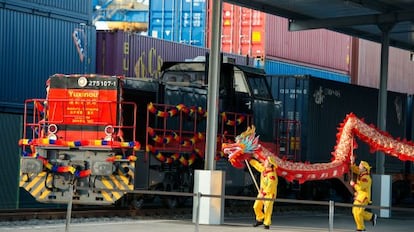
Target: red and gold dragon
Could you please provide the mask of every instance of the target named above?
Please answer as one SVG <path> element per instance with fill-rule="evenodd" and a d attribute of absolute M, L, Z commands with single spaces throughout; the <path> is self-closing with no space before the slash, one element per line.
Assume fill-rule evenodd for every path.
<path fill-rule="evenodd" d="M 224 143 L 221 150 L 227 155 L 230 162 L 235 168 L 243 168 L 246 160 L 253 158 L 260 160 L 264 159 L 268 156 L 273 156 L 278 165 L 277 174 L 289 181 L 297 180 L 300 183 L 312 180 L 320 180 L 340 177 L 349 171 L 349 167 L 353 150 L 357 147 L 354 135 L 362 141 L 370 145 L 371 152 L 380 151 L 404 161 L 414 161 L 414 143 L 406 140 L 395 139 L 386 132 L 379 130 L 373 125 L 366 124 L 363 120 L 359 118 L 350 112 L 346 117 L 338 129 L 337 138 L 337 142 L 332 153 L 332 158 L 330 163 L 307 163 L 290 161 L 279 157 L 268 150 L 259 143 L 259 136 L 255 136 L 255 126 L 250 127 L 244 132 L 235 138 L 235 143 Z"/>

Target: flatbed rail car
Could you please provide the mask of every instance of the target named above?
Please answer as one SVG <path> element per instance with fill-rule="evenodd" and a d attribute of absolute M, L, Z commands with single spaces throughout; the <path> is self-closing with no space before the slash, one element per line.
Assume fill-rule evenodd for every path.
<path fill-rule="evenodd" d="M 133 184 L 135 160 L 135 152 L 140 148 L 140 144 L 135 140 L 136 114 L 136 105 L 132 102 L 126 102 L 121 99 L 122 93 L 122 78 L 114 76 L 86 75 L 53 75 L 47 80 L 46 99 L 30 99 L 25 101 L 24 126 L 23 137 L 19 142 L 23 149 L 23 155 L 21 159 L 21 165 L 20 186 L 30 193 L 38 202 L 53 203 L 67 203 L 72 185 L 75 189 L 73 199 L 75 204 L 108 204 L 113 203 L 124 195 L 119 190 L 133 190 Z M 133 113 L 128 116 L 129 124 L 124 124 L 121 112 L 129 108 Z M 124 140 L 123 133 L 132 134 L 129 141 Z M 100 191 L 93 189 L 106 189 Z"/>
<path fill-rule="evenodd" d="M 20 182 L 21 186 L 40 202 L 57 203 L 67 202 L 71 182 L 75 188 L 73 204 L 99 204 L 128 203 L 140 204 L 143 196 L 129 193 L 135 189 L 177 191 L 187 192 L 192 190 L 194 169 L 202 169 L 204 165 L 205 134 L 207 109 L 207 65 L 203 62 L 166 62 L 160 80 L 133 78 L 113 77 L 98 75 L 53 75 L 50 79 L 46 99 L 31 99 L 26 101 L 23 138 L 19 141 L 23 149 Z M 271 95 L 262 70 L 232 64 L 222 63 L 221 70 L 219 102 L 218 149 L 224 140 L 230 140 L 245 130 L 248 125 L 255 124 L 263 139 L 273 145 L 272 137 L 273 130 L 271 126 L 278 113 L 278 107 Z M 240 176 L 240 171 L 231 167 L 225 159 L 221 159 L 221 153 L 217 151 L 217 169 L 226 170 L 226 191 L 230 193 L 241 191 L 252 182 L 248 174 Z M 165 202 L 171 207 L 179 203 L 175 197 L 165 197 Z"/>

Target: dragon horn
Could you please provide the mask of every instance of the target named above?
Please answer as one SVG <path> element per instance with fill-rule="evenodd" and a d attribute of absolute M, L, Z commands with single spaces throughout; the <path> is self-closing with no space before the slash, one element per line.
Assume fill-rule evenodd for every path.
<path fill-rule="evenodd" d="M 242 133 L 241 134 L 242 137 L 247 137 L 253 135 L 254 137 L 255 133 L 255 127 L 253 124 L 250 128 L 250 126 Z"/>

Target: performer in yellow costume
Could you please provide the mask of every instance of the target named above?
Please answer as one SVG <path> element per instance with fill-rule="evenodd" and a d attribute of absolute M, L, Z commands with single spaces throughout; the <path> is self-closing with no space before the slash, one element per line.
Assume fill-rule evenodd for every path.
<path fill-rule="evenodd" d="M 360 166 L 352 165 L 352 172 L 358 175 L 356 183 L 352 180 L 350 183 L 353 187 L 355 191 L 354 196 L 354 200 L 353 205 L 361 205 L 359 206 L 353 206 L 352 211 L 357 229 L 356 231 L 365 231 L 365 221 L 371 221 L 374 227 L 376 223 L 377 215 L 372 213 L 365 210 L 365 207 L 360 207 L 360 206 L 365 206 L 371 203 L 371 190 L 372 180 L 370 175 L 370 171 L 371 167 L 366 161 L 361 161 L 359 165 Z"/>
<path fill-rule="evenodd" d="M 256 200 L 253 206 L 254 211 L 256 216 L 256 223 L 252 226 L 256 227 L 260 225 L 264 224 L 265 229 L 269 229 L 270 227 L 273 208 L 274 200 L 277 195 L 277 191 L 278 177 L 276 172 L 277 168 L 276 162 L 271 157 L 267 157 L 262 163 L 252 158 L 249 162 L 255 169 L 261 173 L 260 182 L 260 188 L 258 193 L 257 198 L 262 198 L 271 199 L 273 200 Z"/>

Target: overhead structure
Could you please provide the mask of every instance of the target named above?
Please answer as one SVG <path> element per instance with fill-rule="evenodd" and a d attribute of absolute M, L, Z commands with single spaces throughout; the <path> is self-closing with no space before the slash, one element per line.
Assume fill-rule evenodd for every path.
<path fill-rule="evenodd" d="M 327 29 L 338 32 L 372 41 L 377 42 L 381 44 L 381 60 L 378 123 L 378 127 L 383 130 L 386 130 L 386 113 L 387 91 L 389 47 L 390 46 L 412 51 L 414 50 L 414 0 L 380 0 L 376 1 L 370 0 L 282 0 L 275 1 L 261 0 L 228 0 L 227 2 L 262 11 L 267 13 L 284 17 L 289 19 L 289 30 L 293 31 L 313 29 Z M 384 173 L 384 154 L 377 154 L 376 171 L 380 174 Z"/>
<path fill-rule="evenodd" d="M 327 29 L 352 36 L 380 43 L 381 45 L 381 57 L 380 78 L 377 125 L 379 129 L 386 131 L 386 114 L 388 71 L 389 46 L 411 51 L 414 51 L 414 0 L 306 0 L 227 0 L 227 2 L 257 10 L 289 19 L 289 30 L 294 31 L 314 29 Z M 378 183 L 374 183 L 374 188 L 380 192 L 379 197 L 374 197 L 374 204 L 384 206 L 383 198 L 391 198 L 385 193 L 390 192 L 391 183 L 383 184 L 387 180 L 388 176 L 384 175 L 384 167 L 385 159 L 383 153 L 377 153 L 376 158 L 376 174 L 380 175 Z M 389 217 L 389 212 L 383 212 L 381 209 L 380 216 Z"/>
<path fill-rule="evenodd" d="M 98 30 L 118 30 L 138 32 L 144 32 L 148 30 L 148 13 L 149 7 L 148 2 L 143 1 L 129 0 L 92 0 L 93 12 L 93 23 Z"/>
<path fill-rule="evenodd" d="M 389 45 L 395 47 L 407 50 L 414 50 L 414 0 L 305 0 L 279 0 L 275 1 L 263 0 L 226 0 L 226 2 L 258 10 L 267 13 L 290 19 L 289 28 L 291 31 L 323 28 L 368 40 L 380 43 L 382 42 L 382 31 L 377 25 L 393 25 L 389 32 Z"/>

